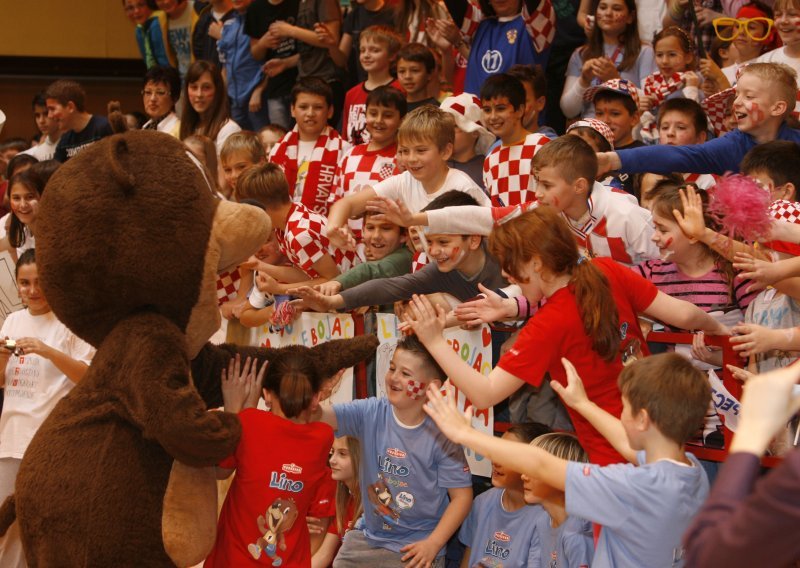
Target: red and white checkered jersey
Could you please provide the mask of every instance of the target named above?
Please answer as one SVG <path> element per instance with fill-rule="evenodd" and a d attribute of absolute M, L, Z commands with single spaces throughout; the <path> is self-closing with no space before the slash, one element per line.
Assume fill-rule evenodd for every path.
<path fill-rule="evenodd" d="M 361 144 L 353 147 L 345 153 L 343 158 L 337 167 L 334 180 L 334 189 L 330 198 L 331 204 L 345 196 L 356 193 L 365 187 L 370 186 L 393 175 L 398 172 L 396 160 L 397 145 L 393 144 L 377 151 L 368 151 L 369 144 Z"/>
<path fill-rule="evenodd" d="M 535 200 L 535 193 L 536 185 L 532 165 L 532 160 L 537 151 L 545 144 L 549 142 L 549 138 L 541 134 L 531 133 L 520 143 L 508 146 L 499 145 L 493 149 L 484 161 L 483 172 L 484 186 L 489 193 L 493 206 L 509 206 Z"/>
<path fill-rule="evenodd" d="M 712 174 L 706 174 L 688 173 L 684 174 L 684 178 L 687 183 L 693 183 L 699 188 L 705 190 L 709 190 L 717 184 L 719 177 Z"/>
<path fill-rule="evenodd" d="M 430 262 L 430 259 L 424 251 L 415 251 L 412 260 L 412 274 L 420 270 Z"/>
<path fill-rule="evenodd" d="M 301 203 L 293 203 L 288 214 L 286 225 L 283 230 L 275 229 L 280 250 L 289 260 L 292 264 L 307 274 L 311 279 L 320 277 L 313 267 L 326 253 L 331 255 L 339 268 L 340 272 L 344 272 L 352 268 L 358 261 L 355 253 L 338 249 L 331 246 L 325 234 L 326 218 L 310 210 Z"/>
<path fill-rule="evenodd" d="M 218 273 L 216 285 L 218 302 L 219 306 L 238 297 L 238 292 L 241 282 L 241 274 L 238 268 L 233 269 L 235 270 Z"/>
<path fill-rule="evenodd" d="M 541 0 L 533 13 L 529 12 L 526 3 L 522 1 L 522 16 L 525 21 L 527 30 L 538 53 L 542 52 L 552 45 L 556 30 L 557 16 L 551 0 Z M 484 17 L 478 0 L 467 0 L 467 6 L 461 28 L 462 37 L 467 41 L 471 39 Z"/>

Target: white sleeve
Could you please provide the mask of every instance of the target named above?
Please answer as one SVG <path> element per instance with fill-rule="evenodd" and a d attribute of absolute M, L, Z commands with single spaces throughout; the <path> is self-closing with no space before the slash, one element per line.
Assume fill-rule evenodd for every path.
<path fill-rule="evenodd" d="M 583 96 L 587 89 L 580 84 L 580 78 L 582 63 L 578 47 L 573 53 L 569 61 L 567 74 L 560 102 L 561 109 L 565 116 L 569 118 L 576 117 L 582 113 L 584 101 Z"/>
<path fill-rule="evenodd" d="M 629 255 L 635 265 L 646 260 L 659 259 L 660 255 L 658 248 L 652 239 L 654 228 L 649 212 L 645 209 L 637 206 L 631 210 L 628 226 L 629 230 L 626 237 Z"/>
<path fill-rule="evenodd" d="M 403 198 L 401 189 L 402 185 L 402 179 L 405 173 L 401 173 L 390 177 L 383 180 L 374 185 L 373 188 L 376 194 L 381 197 L 395 200 Z"/>
<path fill-rule="evenodd" d="M 427 211 L 429 233 L 437 233 L 471 235 L 477 234 L 488 236 L 492 230 L 494 222 L 492 214 L 492 208 L 480 206 L 466 205 Z"/>

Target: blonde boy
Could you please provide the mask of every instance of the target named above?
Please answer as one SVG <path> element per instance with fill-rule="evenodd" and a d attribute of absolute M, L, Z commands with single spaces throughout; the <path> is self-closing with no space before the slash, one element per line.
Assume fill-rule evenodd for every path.
<path fill-rule="evenodd" d="M 600 171 L 619 170 L 626 173 L 651 172 L 656 173 L 687 172 L 723 175 L 727 172 L 738 172 L 740 163 L 747 152 L 757 145 L 777 139 L 800 143 L 800 131 L 788 127 L 785 120 L 794 107 L 797 94 L 797 77 L 795 72 L 785 64 L 775 63 L 754 63 L 745 67 L 737 84 L 733 110 L 738 123 L 738 128 L 724 136 L 699 145 L 687 146 L 652 146 L 599 154 Z"/>
<path fill-rule="evenodd" d="M 701 423 L 711 397 L 710 388 L 703 373 L 680 355 L 670 353 L 646 357 L 626 367 L 618 378 L 623 404 L 622 418 L 617 419 L 589 401 L 574 368 L 567 360 L 563 360 L 568 376 L 568 386 L 552 384 L 564 401 L 584 416 L 632 464 L 603 466 L 563 460 L 540 448 L 515 444 L 474 430 L 452 403 L 444 399 L 438 389 L 428 389 L 429 404 L 424 408 L 447 437 L 506 467 L 519 471 L 565 493 L 567 513 L 603 525 L 592 567 L 683 566 L 681 537 L 708 493 L 708 479 L 697 459 L 683 451 L 683 445 Z"/>
<path fill-rule="evenodd" d="M 418 212 L 439 196 L 450 190 L 463 191 L 469 194 L 482 206 L 489 206 L 490 202 L 483 190 L 465 173 L 450 168 L 446 162 L 452 155 L 455 136 L 455 120 L 451 114 L 429 105 L 417 109 L 406 116 L 398 132 L 398 160 L 406 171 L 368 187 L 335 203 L 331 208 L 327 226 L 327 233 L 335 247 L 347 247 L 353 244 L 352 234 L 347 226 L 347 219 L 362 216 L 368 201 L 378 196 L 394 200 L 402 200 L 412 212 Z"/>
<path fill-rule="evenodd" d="M 391 28 L 384 26 L 370 26 L 361 32 L 359 42 L 359 60 L 362 66 L 367 73 L 367 79 L 353 87 L 346 93 L 344 103 L 344 111 L 342 117 L 342 133 L 348 142 L 353 145 L 366 143 L 370 141 L 370 136 L 366 128 L 366 107 L 368 94 L 376 88 L 391 85 L 400 89 L 400 85 L 391 74 L 391 68 L 402 43 L 402 37 Z"/>
<path fill-rule="evenodd" d="M 249 131 L 242 131 L 233 134 L 227 138 L 220 152 L 220 158 L 225 186 L 225 193 L 238 201 L 236 190 L 237 181 L 242 173 L 251 167 L 264 163 L 266 159 L 265 149 L 258 135 Z"/>

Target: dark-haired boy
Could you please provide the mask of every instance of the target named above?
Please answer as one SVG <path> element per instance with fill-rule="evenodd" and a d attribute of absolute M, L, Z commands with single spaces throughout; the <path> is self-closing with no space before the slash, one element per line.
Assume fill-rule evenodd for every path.
<path fill-rule="evenodd" d="M 543 135 L 529 132 L 523 125 L 523 118 L 526 111 L 526 95 L 524 86 L 520 80 L 506 73 L 500 73 L 487 78 L 481 90 L 481 101 L 484 123 L 492 134 L 498 137 L 501 143 L 486 156 L 483 168 L 484 187 L 489 193 L 493 205 L 498 206 L 516 205 L 534 200 L 536 183 L 531 166 L 533 157 L 550 140 Z"/>
<path fill-rule="evenodd" d="M 701 144 L 707 140 L 708 118 L 700 104 L 690 99 L 680 97 L 666 100 L 659 106 L 657 121 L 659 144 L 679 146 Z M 701 189 L 708 190 L 716 184 L 717 178 L 710 174 L 704 174 L 691 172 L 682 174 L 687 183 L 692 183 Z"/>
<path fill-rule="evenodd" d="M 782 200 L 793 202 L 797 200 L 797 190 L 800 185 L 800 147 L 797 143 L 783 140 L 774 140 L 755 147 L 746 154 L 740 165 L 742 173 L 757 180 L 769 192 L 772 201 Z"/>
<path fill-rule="evenodd" d="M 319 311 L 327 311 L 340 309 L 349 310 L 362 306 L 379 305 L 409 299 L 415 294 L 431 294 L 439 292 L 450 294 L 462 302 L 474 297 L 480 292 L 478 284 L 493 289 L 501 288 L 507 284 L 496 261 L 488 252 L 481 236 L 476 234 L 424 233 L 424 239 L 427 243 L 427 254 L 431 262 L 418 271 L 407 275 L 367 282 L 333 296 L 325 296 L 309 288 L 295 289 L 291 292 L 303 298 L 308 306 Z M 423 211 L 435 210 L 468 205 L 477 206 L 477 201 L 465 192 L 447 191 L 432 201 Z"/>
<path fill-rule="evenodd" d="M 538 65 L 533 66 L 517 64 L 511 67 L 507 73 L 521 81 L 525 89 L 526 95 L 526 109 L 523 119 L 523 127 L 530 132 L 541 134 L 551 139 L 557 137 L 556 131 L 548 125 L 540 125 L 540 114 L 545 107 L 546 103 L 547 82 L 544 70 Z"/>
<path fill-rule="evenodd" d="M 338 132 L 328 125 L 328 121 L 333 115 L 333 94 L 329 86 L 321 79 L 310 77 L 298 81 L 292 89 L 291 113 L 297 124 L 271 150 L 269 160 L 280 165 L 285 171 L 293 201 L 303 203 L 309 210 L 327 216 L 329 195 L 333 192 L 336 167 L 349 146 L 340 136 Z"/>
<path fill-rule="evenodd" d="M 73 81 L 59 80 L 50 85 L 45 92 L 46 104 L 49 118 L 54 121 L 63 133 L 56 147 L 53 158 L 63 163 L 93 143 L 113 133 L 108 121 L 105 117 L 91 114 L 85 110 L 85 92 L 79 84 Z"/>
<path fill-rule="evenodd" d="M 45 95 L 43 92 L 35 95 L 32 101 L 32 107 L 34 120 L 41 137 L 38 144 L 20 153 L 30 155 L 41 161 L 49 160 L 53 158 L 61 133 L 58 122 L 52 119 L 48 114 Z"/>
<path fill-rule="evenodd" d="M 583 416 L 631 463 L 602 466 L 561 459 L 540 448 L 499 439 L 474 430 L 449 401 L 445 401 L 440 393 L 429 390 L 427 412 L 449 438 L 514 471 L 521 472 L 565 493 L 567 513 L 602 525 L 593 563 L 597 567 L 682 566 L 682 536 L 708 494 L 709 486 L 705 472 L 695 457 L 684 451 L 683 446 L 701 423 L 712 396 L 706 377 L 681 355 L 670 353 L 645 357 L 624 368 L 618 380 L 623 406 L 621 418 L 614 417 L 588 399 L 573 366 L 564 359 L 568 382 L 566 387 L 559 383 L 551 383 L 563 400 Z"/>
<path fill-rule="evenodd" d="M 433 53 L 430 48 L 421 43 L 409 43 L 400 49 L 397 55 L 397 75 L 399 83 L 405 91 L 409 112 L 425 104 L 439 105 L 437 99 L 428 95 L 428 87 L 436 69 L 436 61 Z"/>

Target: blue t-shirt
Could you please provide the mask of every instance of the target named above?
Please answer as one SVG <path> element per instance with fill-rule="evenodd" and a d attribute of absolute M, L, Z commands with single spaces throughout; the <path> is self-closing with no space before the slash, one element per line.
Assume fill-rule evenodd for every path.
<path fill-rule="evenodd" d="M 619 464 L 602 467 L 590 464 L 572 462 L 568 464 L 566 480 L 566 509 L 568 513 L 602 525 L 592 568 L 613 567 L 618 568 L 646 566 L 650 568 L 683 567 L 683 551 L 681 539 L 691 521 L 708 495 L 709 485 L 705 472 L 693 455 L 686 453 L 692 467 L 669 460 L 662 460 L 646 464 L 644 451 L 637 454 L 638 467 L 631 464 Z"/>
<path fill-rule="evenodd" d="M 369 546 L 386 548 L 398 553 L 404 545 L 426 539 L 438 524 L 449 503 L 448 488 L 471 487 L 471 476 L 462 447 L 448 440 L 429 417 L 416 427 L 403 426 L 395 417 L 392 406 L 386 399 L 368 398 L 334 406 L 338 427 L 337 436 L 352 436 L 360 439 L 362 450 L 362 462 L 360 468 L 360 478 L 365 527 L 364 532 Z"/>
<path fill-rule="evenodd" d="M 531 565 L 531 568 L 588 568 L 592 563 L 594 552 L 594 545 L 592 523 L 578 517 L 570 516 L 558 527 L 552 527 L 550 516 L 546 514 L 542 517 L 538 517 L 536 529 L 541 543 L 541 563 L 537 565 Z"/>
<path fill-rule="evenodd" d="M 244 16 L 237 12 L 230 20 L 226 21 L 222 29 L 221 37 L 217 44 L 217 48 L 220 60 L 225 67 L 227 78 L 227 92 L 231 101 L 240 107 L 248 105 L 251 94 L 262 81 L 264 76 L 261 69 L 262 63 L 252 57 L 250 49 L 250 38 L 244 31 Z"/>
<path fill-rule="evenodd" d="M 469 567 L 474 568 L 489 568 L 493 567 L 516 568 L 536 567 L 540 564 L 541 544 L 537 529 L 541 518 L 550 518 L 540 505 L 527 505 L 516 511 L 510 512 L 504 509 L 502 502 L 503 489 L 493 488 L 476 497 L 469 515 L 462 525 L 459 534 L 459 540 L 465 545 L 470 547 Z"/>
<path fill-rule="evenodd" d="M 464 91 L 479 96 L 481 87 L 486 79 L 492 75 L 505 72 L 514 64 L 534 65 L 539 64 L 545 68 L 549 49 L 537 54 L 521 14 L 511 18 L 488 18 L 481 22 L 473 38 L 466 74 Z"/>

